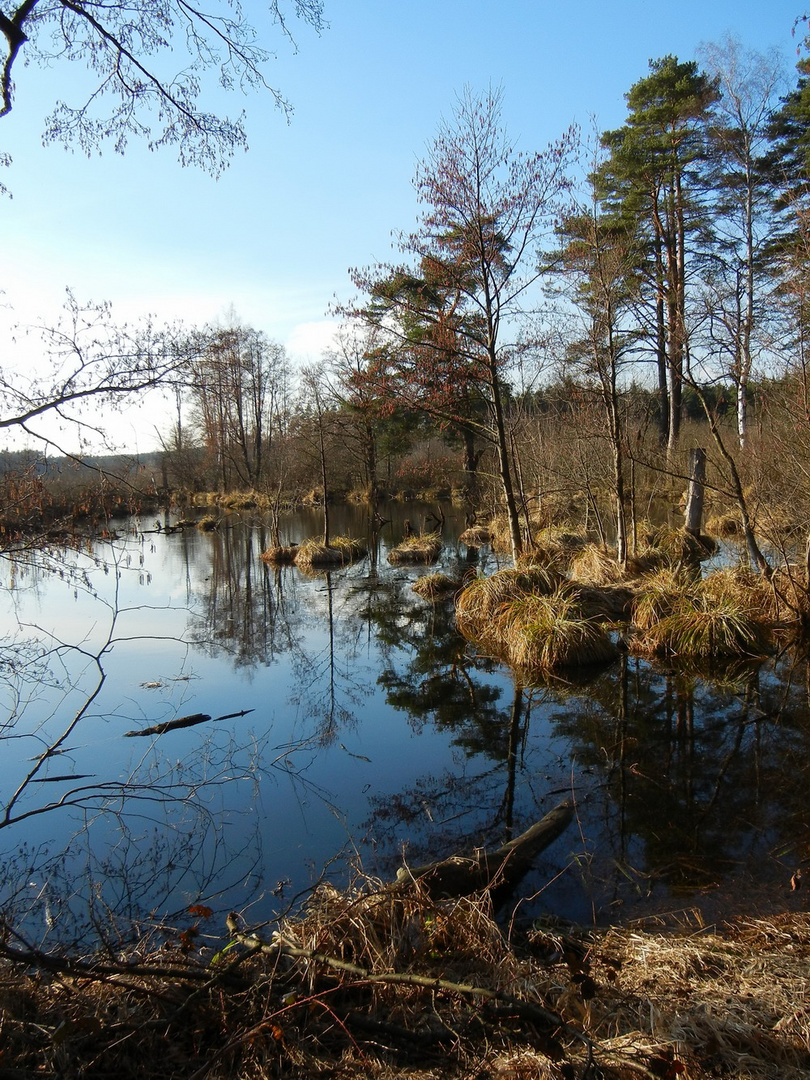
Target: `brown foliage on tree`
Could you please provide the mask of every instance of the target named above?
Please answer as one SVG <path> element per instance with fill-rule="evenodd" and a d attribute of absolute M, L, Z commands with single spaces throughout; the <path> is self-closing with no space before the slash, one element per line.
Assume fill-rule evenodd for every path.
<path fill-rule="evenodd" d="M 384 328 L 389 342 L 377 356 L 376 377 L 433 415 L 469 424 L 494 447 L 509 521 L 513 556 L 517 559 L 523 548 L 505 407 L 509 371 L 532 354 L 538 342 L 526 301 L 542 273 L 536 256 L 570 185 L 566 172 L 575 144 L 573 130 L 542 153 L 524 154 L 515 151 L 501 120 L 501 92 L 477 95 L 468 90 L 459 97 L 452 119 L 442 124 L 428 155 L 419 165 L 413 182 L 424 210 L 415 232 L 400 237 L 400 249 L 411 261 L 403 266 L 380 265 L 353 273 L 353 280 L 366 298 L 343 312 Z"/>

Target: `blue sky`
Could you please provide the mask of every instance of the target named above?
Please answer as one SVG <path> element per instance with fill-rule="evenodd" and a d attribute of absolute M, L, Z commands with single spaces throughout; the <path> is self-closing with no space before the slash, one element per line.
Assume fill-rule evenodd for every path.
<path fill-rule="evenodd" d="M 268 97 L 228 95 L 223 104 L 231 114 L 246 108 L 250 146 L 219 179 L 179 166 L 171 149 L 152 154 L 133 142 L 124 157 L 109 149 L 90 159 L 41 142 L 43 119 L 55 99 L 84 84 L 85 76 L 69 64 L 47 70 L 17 66 L 15 110 L 0 122 L 0 149 L 14 158 L 1 177 L 14 196 L 0 201 L 5 249 L 5 323 L 53 319 L 69 286 L 80 300 L 109 300 L 122 322 L 148 315 L 199 325 L 222 317 L 232 305 L 241 319 L 286 345 L 295 364 L 316 360 L 329 334 L 328 308 L 333 298 L 351 296 L 347 268 L 391 257 L 391 231 L 411 228 L 418 212 L 411 181 L 415 165 L 460 89 L 503 86 L 503 119 L 521 150 L 541 149 L 574 122 L 603 129 L 619 126 L 625 117 L 624 92 L 648 71 L 648 60 L 670 53 L 692 60 L 699 45 L 731 34 L 752 49 L 778 48 L 784 56 L 788 87 L 794 83 L 798 39 L 791 30 L 802 9 L 783 0 L 682 0 L 677 5 L 656 0 L 583 1 L 577 4 L 540 0 L 324 0 L 328 28 L 319 36 L 306 26 L 297 30 L 298 52 L 269 29 L 276 54 L 269 76 L 291 101 L 295 110 L 289 126 Z M 132 418 L 146 450 L 152 423 Z M 244 0 L 247 15 L 261 19 L 261 0 Z"/>

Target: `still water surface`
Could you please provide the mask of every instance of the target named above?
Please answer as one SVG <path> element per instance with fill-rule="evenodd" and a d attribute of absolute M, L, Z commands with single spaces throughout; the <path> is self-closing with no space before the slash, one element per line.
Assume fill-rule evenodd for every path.
<path fill-rule="evenodd" d="M 359 871 L 390 880 L 405 858 L 411 865 L 479 844 L 500 845 L 568 796 L 577 802 L 577 823 L 545 853 L 521 889 L 523 914 L 549 911 L 582 922 L 699 909 L 705 919 L 804 902 L 786 883 L 808 854 L 807 768 L 810 756 L 807 661 L 789 653 L 760 666 L 708 680 L 627 658 L 575 682 L 525 686 L 500 664 L 479 654 L 454 631 L 452 604 L 430 605 L 411 591 L 424 568 L 391 567 L 386 558 L 408 519 L 418 528 L 430 508 L 392 506 L 370 557 L 332 574 L 305 575 L 294 567 L 272 568 L 258 558 L 270 539 L 261 523 L 233 517 L 215 532 L 155 530 L 153 521 L 121 522 L 117 537 L 99 539 L 84 552 L 6 562 L 2 661 L 0 871 L 2 902 L 16 924 L 40 941 L 86 939 L 88 931 L 182 920 L 190 903 L 243 911 L 251 923 L 271 918 L 323 875 L 343 885 Z M 436 570 L 496 569 L 493 553 L 469 551 L 456 539 L 464 523 L 447 508 L 444 548 Z M 336 512 L 335 533 L 368 536 L 367 512 L 345 507 Z M 319 531 L 318 515 L 301 513 L 284 522 L 282 539 L 298 542 Z M 126 734 L 194 713 L 212 718 L 196 725 L 143 738 Z"/>

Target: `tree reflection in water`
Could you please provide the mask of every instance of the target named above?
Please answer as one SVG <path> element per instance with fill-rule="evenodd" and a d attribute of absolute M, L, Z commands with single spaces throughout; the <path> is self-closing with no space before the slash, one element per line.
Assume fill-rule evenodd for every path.
<path fill-rule="evenodd" d="M 297 569 L 268 567 L 258 558 L 268 538 L 260 522 L 223 524 L 217 532 L 134 538 L 75 556 L 75 571 L 42 579 L 36 605 L 19 590 L 19 631 L 4 644 L 0 832 L 3 860 L 0 888 L 7 917 L 47 938 L 75 939 L 94 926 L 114 938 L 114 926 L 177 917 L 187 902 L 242 907 L 264 919 L 313 879 L 344 844 L 359 852 L 367 871 L 389 879 L 405 857 L 411 865 L 477 845 L 499 846 L 568 795 L 576 800 L 578 823 L 545 854 L 524 887 L 540 904 L 576 917 L 607 919 L 695 905 L 731 914 L 734 906 L 784 904 L 789 877 L 808 855 L 809 830 L 804 795 L 810 725 L 808 660 L 790 652 L 762 666 L 708 677 L 655 667 L 627 656 L 581 683 L 534 684 L 475 651 L 455 630 L 452 603 L 426 603 L 410 587 L 422 570 L 388 566 L 385 547 L 398 539 L 387 526 L 374 557 L 354 567 L 306 578 Z M 172 732 L 135 749 L 122 732 L 192 712 L 222 715 L 251 708 L 248 718 Z M 467 553 L 449 542 L 441 568 L 456 573 Z M 49 629 L 44 619 L 66 596 L 70 603 L 61 623 Z M 31 567 L 14 567 L 14 588 L 37 577 Z M 351 870 L 332 863 L 329 872 L 344 881 Z M 271 895 L 287 877 L 293 880 L 281 899 Z M 345 520 L 336 527 L 360 536 Z"/>
<path fill-rule="evenodd" d="M 436 775 L 428 770 L 396 798 L 376 800 L 371 822 L 388 851 L 384 864 L 389 873 L 396 866 L 403 837 L 407 836 L 406 856 L 411 863 L 510 838 L 515 819 L 521 828 L 548 809 L 548 796 L 570 791 L 577 801 L 580 835 L 563 838 L 554 849 L 568 864 L 570 881 L 562 893 L 577 912 L 610 918 L 696 904 L 709 915 L 753 903 L 761 908 L 782 905 L 792 872 L 807 856 L 810 831 L 804 791 L 810 736 L 806 661 L 786 658 L 707 675 L 658 668 L 626 655 L 582 685 L 523 686 L 516 676 L 509 704 L 501 686 L 491 681 L 492 663 L 475 655 L 454 632 L 450 607 L 409 604 L 400 596 L 395 636 L 396 648 L 389 647 L 380 680 L 392 705 L 406 713 L 415 730 L 428 723 L 446 732 L 468 760 L 488 767 Z"/>
<path fill-rule="evenodd" d="M 577 708 L 555 714 L 555 729 L 569 741 L 573 758 L 604 775 L 599 819 L 593 821 L 602 875 L 602 905 L 648 898 L 650 893 L 666 902 L 680 897 L 717 912 L 751 900 L 764 905 L 782 903 L 791 873 L 807 854 L 808 829 L 804 778 L 810 751 L 810 716 L 802 666 L 789 659 L 730 670 L 710 678 L 682 672 L 650 668 L 645 662 L 626 658 L 594 682 Z"/>

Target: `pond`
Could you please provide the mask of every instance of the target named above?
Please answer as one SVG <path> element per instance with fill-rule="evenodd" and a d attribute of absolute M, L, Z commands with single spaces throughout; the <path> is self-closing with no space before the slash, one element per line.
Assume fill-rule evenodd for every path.
<path fill-rule="evenodd" d="M 233 515 L 212 532 L 165 528 L 174 518 L 122 522 L 81 551 L 34 553 L 5 560 L 1 711 L 0 902 L 12 927 L 39 943 L 83 944 L 102 935 L 110 946 L 155 926 L 187 926 L 189 905 L 209 905 L 218 916 L 236 908 L 251 924 L 273 919 L 324 877 L 341 887 L 362 874 L 389 881 L 404 862 L 414 865 L 464 849 L 502 844 L 567 797 L 577 806 L 575 824 L 541 856 L 510 905 L 528 918 L 548 912 L 579 922 L 607 922 L 645 916 L 700 921 L 804 902 L 789 882 L 808 855 L 807 767 L 810 760 L 810 671 L 806 658 L 790 652 L 711 680 L 628 657 L 570 680 L 530 686 L 465 642 L 455 631 L 452 602 L 430 604 L 411 590 L 424 569 L 389 565 L 387 556 L 409 522 L 419 529 L 435 507 L 385 506 L 371 555 L 347 569 L 312 575 L 260 561 L 270 537 L 263 523 Z M 443 554 L 432 569 L 493 571 L 499 560 L 489 549 L 469 550 L 456 539 L 465 526 L 459 511 L 445 507 Z M 319 532 L 319 515 L 303 511 L 282 522 L 282 539 L 296 543 Z M 336 507 L 334 533 L 369 535 L 366 509 Z M 196 718 L 187 726 L 144 735 L 140 732 L 182 717 Z"/>

